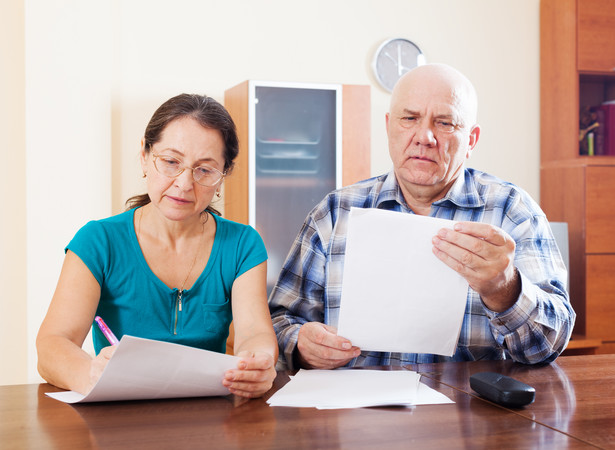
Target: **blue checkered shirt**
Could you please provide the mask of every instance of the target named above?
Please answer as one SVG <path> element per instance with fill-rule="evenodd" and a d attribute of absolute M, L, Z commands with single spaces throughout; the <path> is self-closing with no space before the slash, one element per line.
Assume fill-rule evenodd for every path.
<path fill-rule="evenodd" d="M 505 230 L 516 242 L 515 265 L 521 277 L 522 291 L 516 303 L 506 311 L 497 313 L 486 308 L 477 292 L 469 288 L 463 321 L 456 352 L 452 357 L 428 354 L 371 352 L 364 351 L 347 366 L 402 365 L 406 364 L 489 359 L 494 360 L 509 359 L 528 364 L 553 361 L 566 346 L 572 332 L 575 318 L 566 289 L 567 272 L 546 217 L 534 200 L 523 190 L 486 173 L 467 168 L 444 198 L 432 204 L 429 216 L 459 221 L 474 221 L 492 224 Z M 348 217 L 351 207 L 383 209 L 413 214 L 407 206 L 393 172 L 331 192 L 310 212 L 293 244 L 269 300 L 271 314 L 280 349 L 279 369 L 297 369 L 295 350 L 299 328 L 304 323 L 316 321 L 337 327 L 340 303 Z M 408 317 L 408 326 L 412 326 L 412 318 Z"/>

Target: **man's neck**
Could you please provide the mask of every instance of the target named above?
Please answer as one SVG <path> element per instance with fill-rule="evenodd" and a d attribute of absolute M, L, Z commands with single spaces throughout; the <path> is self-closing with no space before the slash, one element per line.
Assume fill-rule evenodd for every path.
<path fill-rule="evenodd" d="M 398 183 L 407 205 L 415 214 L 427 216 L 430 214 L 432 204 L 441 199 L 446 195 L 454 183 L 454 181 L 440 190 L 436 186 L 406 185 L 400 183 L 398 178 Z"/>

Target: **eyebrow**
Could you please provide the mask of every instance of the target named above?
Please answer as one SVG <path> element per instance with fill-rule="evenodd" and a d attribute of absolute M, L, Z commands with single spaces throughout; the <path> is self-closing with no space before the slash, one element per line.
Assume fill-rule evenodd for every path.
<path fill-rule="evenodd" d="M 445 113 L 441 114 L 436 114 L 433 119 L 445 119 L 454 122 L 456 126 L 464 128 L 465 125 L 462 118 L 458 114 L 450 113 Z M 421 116 L 421 112 L 411 110 L 404 107 L 402 115 Z"/>
<path fill-rule="evenodd" d="M 161 151 L 168 151 L 175 154 L 175 155 L 185 157 L 185 154 L 178 150 L 173 148 L 166 148 Z M 201 158 L 197 160 L 193 163 L 210 162 L 217 163 L 217 161 L 213 158 Z"/>

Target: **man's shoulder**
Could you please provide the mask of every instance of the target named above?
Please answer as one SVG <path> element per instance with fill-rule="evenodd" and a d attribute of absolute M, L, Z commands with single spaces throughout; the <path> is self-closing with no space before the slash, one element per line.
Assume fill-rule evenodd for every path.
<path fill-rule="evenodd" d="M 372 207 L 382 189 L 384 182 L 388 175 L 384 174 L 357 182 L 353 184 L 337 189 L 329 193 L 323 201 L 334 207 L 341 207 L 348 208 L 352 206 L 359 207 Z"/>
<path fill-rule="evenodd" d="M 477 194 L 488 209 L 493 208 L 503 208 L 509 212 L 513 209 L 519 211 L 525 211 L 529 214 L 543 214 L 536 201 L 532 198 L 530 194 L 521 187 L 492 174 L 471 168 L 466 170 L 466 173 Z"/>
<path fill-rule="evenodd" d="M 479 191 L 481 187 L 485 189 L 501 189 L 509 191 L 515 191 L 523 194 L 528 195 L 524 189 L 513 183 L 505 180 L 495 175 L 472 168 L 469 168 L 465 171 Z"/>
<path fill-rule="evenodd" d="M 346 217 L 352 207 L 363 208 L 370 208 L 375 207 L 379 195 L 387 175 L 385 174 L 360 181 L 350 185 L 332 191 L 323 198 L 312 210 L 309 215 L 314 222 L 321 223 L 324 221 L 332 226 L 340 219 Z"/>

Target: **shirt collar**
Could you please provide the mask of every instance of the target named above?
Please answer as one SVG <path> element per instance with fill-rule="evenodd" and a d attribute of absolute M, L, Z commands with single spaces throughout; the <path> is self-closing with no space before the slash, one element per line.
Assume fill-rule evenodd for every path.
<path fill-rule="evenodd" d="M 484 201 L 479 194 L 478 190 L 468 169 L 464 169 L 462 176 L 459 176 L 447 194 L 441 199 L 433 203 L 440 206 L 446 202 L 450 202 L 459 207 L 475 208 L 484 206 Z M 393 202 L 397 203 L 409 210 L 398 183 L 393 168 L 385 177 L 382 183 L 382 187 L 374 205 L 376 208 L 385 207 L 384 203 Z"/>

